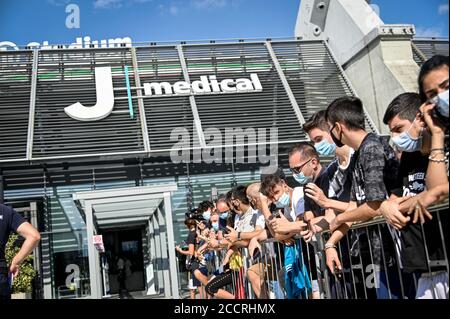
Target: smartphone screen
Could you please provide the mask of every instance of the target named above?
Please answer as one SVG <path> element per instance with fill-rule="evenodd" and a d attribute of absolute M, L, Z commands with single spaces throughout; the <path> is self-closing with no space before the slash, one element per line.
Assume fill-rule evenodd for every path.
<path fill-rule="evenodd" d="M 14 275 L 11 273 L 9 273 L 8 278 L 9 287 L 12 288 L 14 280 Z"/>

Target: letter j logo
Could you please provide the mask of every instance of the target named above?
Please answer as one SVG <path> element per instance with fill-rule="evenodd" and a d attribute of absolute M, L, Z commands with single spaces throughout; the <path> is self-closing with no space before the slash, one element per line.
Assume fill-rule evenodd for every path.
<path fill-rule="evenodd" d="M 69 106 L 64 109 L 65 113 L 72 118 L 79 121 L 97 121 L 105 118 L 110 115 L 114 107 L 114 94 L 111 67 L 95 67 L 96 100 L 97 99 L 95 106 L 87 107 L 78 102 Z"/>

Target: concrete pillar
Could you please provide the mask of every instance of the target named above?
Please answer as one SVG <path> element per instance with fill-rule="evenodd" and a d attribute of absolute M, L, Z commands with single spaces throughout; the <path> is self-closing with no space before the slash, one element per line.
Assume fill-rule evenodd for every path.
<path fill-rule="evenodd" d="M 360 0 L 302 0 L 299 13 L 295 32 L 296 36 L 306 40 L 322 40 L 327 41 L 338 63 L 342 66 L 358 96 L 362 99 L 369 114 L 381 133 L 388 133 L 388 129 L 382 122 L 385 110 L 390 102 L 398 95 L 407 91 L 417 91 L 417 79 L 419 68 L 413 59 L 411 39 L 415 33 L 414 25 L 385 25 L 374 9 L 369 5 L 370 1 Z"/>

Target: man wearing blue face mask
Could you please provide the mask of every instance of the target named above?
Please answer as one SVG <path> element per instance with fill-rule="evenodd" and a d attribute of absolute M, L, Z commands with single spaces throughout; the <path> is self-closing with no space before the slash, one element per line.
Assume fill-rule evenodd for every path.
<path fill-rule="evenodd" d="M 309 241 L 313 233 L 308 229 L 307 224 L 303 221 L 304 213 L 304 204 L 303 187 L 292 188 L 288 186 L 285 180 L 277 174 L 265 176 L 261 183 L 260 191 L 261 193 L 260 197 L 264 213 L 264 206 L 267 207 L 268 201 L 273 202 L 279 210 L 283 210 L 279 218 L 267 218 L 269 229 L 275 232 L 274 238 L 281 236 L 292 236 L 298 234 Z M 311 274 L 312 283 L 311 296 L 314 299 L 320 299 L 318 280 L 314 256 L 310 254 L 309 258 L 310 262 L 306 267 L 307 273 Z M 313 249 L 308 250 L 305 246 L 309 245 L 303 241 L 295 241 L 294 243 L 305 253 L 313 252 Z"/>
<path fill-rule="evenodd" d="M 400 230 L 402 267 L 404 271 L 415 276 L 418 283 L 416 298 L 448 298 L 448 274 L 445 266 L 435 266 L 440 264 L 432 261 L 445 260 L 445 253 L 441 241 L 448 241 L 444 232 L 444 240 L 440 233 L 438 218 L 434 218 L 425 210 L 427 217 L 432 219 L 424 224 L 424 217 L 420 217 L 422 225 L 417 222 L 417 216 L 414 221 L 402 213 L 402 206 L 396 200 L 392 199 L 381 204 L 380 210 L 390 224 Z M 437 132 L 440 130 L 443 136 L 443 129 L 438 127 L 433 123 L 427 124 L 420 111 L 422 102 L 418 93 L 404 93 L 395 98 L 387 108 L 383 122 L 389 126 L 393 139 L 394 145 L 402 151 L 400 163 L 399 180 L 403 183 L 403 188 L 396 192 L 397 197 L 410 196 L 414 197 L 425 192 L 429 183 L 426 182 L 432 146 L 432 140 L 431 131 Z M 447 183 L 445 164 L 439 161 L 441 167 L 436 167 L 437 173 L 444 177 Z M 444 225 L 448 223 L 448 209 L 439 217 Z"/>
<path fill-rule="evenodd" d="M 211 212 L 214 208 L 214 204 L 212 202 L 208 201 L 204 201 L 200 203 L 197 210 L 199 214 L 202 214 L 203 219 L 208 222 L 209 222 L 211 216 Z"/>
<path fill-rule="evenodd" d="M 216 202 L 216 210 L 219 214 L 219 226 L 221 230 L 225 230 L 227 225 L 227 220 L 230 214 L 230 208 L 226 200 L 226 196 L 224 195 L 220 195 Z"/>
<path fill-rule="evenodd" d="M 320 156 L 332 156 L 336 158 L 327 166 L 327 170 L 329 179 L 329 190 L 322 191 L 313 183 L 307 184 L 305 190 L 305 195 L 313 200 L 324 209 L 333 209 L 338 212 L 342 212 L 346 210 L 350 201 L 351 179 L 352 162 L 354 153 L 353 149 L 346 145 L 339 147 L 336 146 L 329 132 L 329 127 L 325 117 L 325 109 L 312 116 L 312 118 L 303 125 L 303 129 L 308 135 L 313 143 Z"/>
<path fill-rule="evenodd" d="M 289 165 L 294 178 L 299 184 L 304 185 L 309 183 L 313 183 L 319 187 L 324 193 L 328 194 L 329 186 L 329 176 L 326 168 L 321 165 L 317 151 L 310 143 L 300 143 L 292 148 L 289 153 Z M 317 204 L 314 200 L 308 197 L 305 197 L 305 220 L 309 221 L 316 217 L 324 216 L 326 209 Z"/>

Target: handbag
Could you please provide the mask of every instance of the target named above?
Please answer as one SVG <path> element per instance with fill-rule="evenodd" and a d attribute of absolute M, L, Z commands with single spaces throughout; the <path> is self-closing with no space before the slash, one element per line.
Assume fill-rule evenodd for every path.
<path fill-rule="evenodd" d="M 200 262 L 198 258 L 194 256 L 191 257 L 191 258 L 186 261 L 186 269 L 189 271 L 194 271 L 198 269 L 200 265 Z"/>

